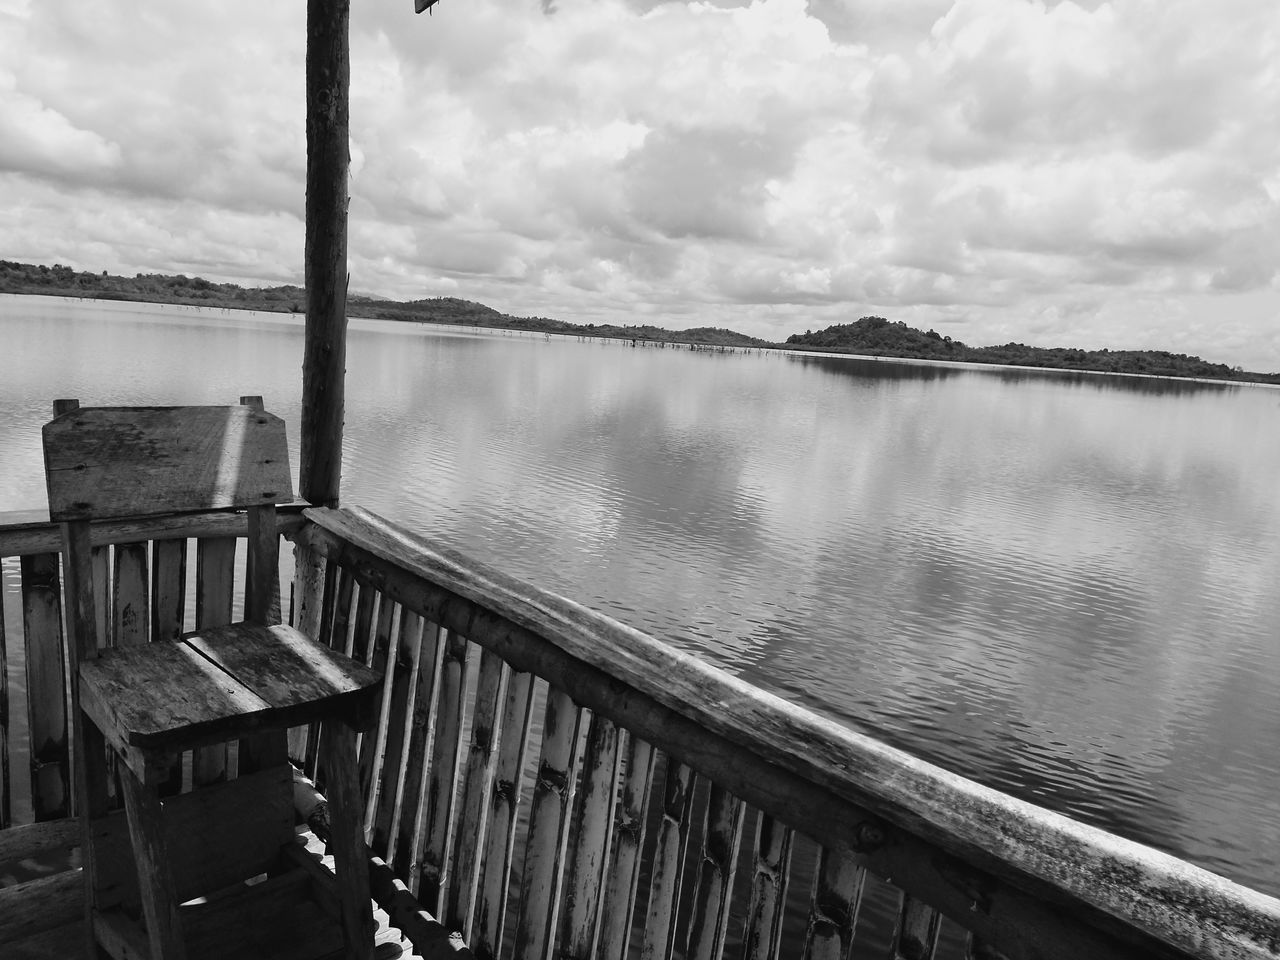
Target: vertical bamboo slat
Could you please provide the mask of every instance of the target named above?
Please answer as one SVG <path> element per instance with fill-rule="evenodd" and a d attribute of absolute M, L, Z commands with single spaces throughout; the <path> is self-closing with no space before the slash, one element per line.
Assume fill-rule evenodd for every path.
<path fill-rule="evenodd" d="M 650 744 L 633 736 L 626 735 L 625 771 L 613 829 L 610 863 L 605 885 L 598 942 L 598 956 L 604 960 L 624 960 L 627 952 L 638 887 L 649 797 L 651 792 L 656 752 Z"/>
<path fill-rule="evenodd" d="M 152 604 L 152 639 L 156 641 L 174 640 L 184 632 L 187 544 L 185 539 L 159 540 L 154 542 Z"/>
<path fill-rule="evenodd" d="M 662 960 L 671 956 L 675 936 L 683 867 L 689 836 L 689 817 L 694 785 L 694 773 L 687 765 L 669 757 L 663 796 L 663 813 L 656 840 L 645 926 L 641 947 L 641 960 Z"/>
<path fill-rule="evenodd" d="M 149 642 L 148 630 L 150 623 L 149 600 L 148 543 L 118 544 L 115 549 L 113 612 L 113 631 L 114 645 L 120 647 L 135 646 Z"/>
<path fill-rule="evenodd" d="M 846 960 L 851 951 L 865 880 L 865 870 L 858 866 L 850 854 L 822 848 L 815 869 L 811 909 L 806 933 L 803 957 L 807 960 Z"/>
<path fill-rule="evenodd" d="M 325 586 L 329 569 L 326 559 L 316 551 L 296 543 L 294 549 L 294 575 L 292 615 L 293 626 L 306 636 L 323 643 L 323 619 L 325 607 Z M 290 728 L 288 735 L 288 750 L 290 758 L 304 771 L 308 771 L 308 747 L 311 725 Z"/>
<path fill-rule="evenodd" d="M 466 638 L 446 630 L 440 676 L 435 740 L 429 775 L 429 786 L 422 815 L 424 844 L 421 860 L 420 898 L 431 912 L 438 914 L 448 877 L 448 859 L 450 850 L 455 790 L 461 753 L 464 716 L 468 643 Z"/>
<path fill-rule="evenodd" d="M 360 758 L 361 786 L 366 799 L 365 812 L 365 836 L 371 841 L 374 822 L 384 787 L 384 773 L 388 760 L 386 750 L 390 727 L 392 723 L 393 688 L 397 679 L 398 657 L 390 654 L 391 636 L 399 636 L 401 617 L 401 607 L 384 597 L 381 604 L 374 645 L 373 667 L 383 672 L 383 686 L 378 726 L 374 737 L 364 737 L 364 748 Z"/>
<path fill-rule="evenodd" d="M 32 802 L 36 821 L 66 817 L 70 810 L 68 755 L 68 734 L 64 674 L 62 618 L 58 553 L 23 556 L 20 561 L 24 632 L 26 641 L 26 666 Z"/>
<path fill-rule="evenodd" d="M 9 741 L 10 722 L 8 680 L 7 637 L 5 619 L 4 592 L 3 578 L 0 576 L 0 829 L 8 828 L 12 821 L 12 804 Z"/>
<path fill-rule="evenodd" d="M 590 960 L 594 953 L 605 866 L 607 865 L 619 769 L 618 728 L 604 717 L 593 715 L 589 726 L 583 763 L 582 783 L 575 812 L 571 862 L 566 886 L 565 913 L 558 956 L 565 959 Z"/>
<path fill-rule="evenodd" d="M 754 871 L 751 898 L 744 933 L 744 960 L 775 960 L 779 953 L 793 838 L 793 830 L 765 814 L 760 814 L 756 836 Z"/>
<path fill-rule="evenodd" d="M 367 663 L 371 648 L 371 636 L 380 596 L 372 586 L 364 583 L 358 583 L 359 589 L 357 593 L 355 621 L 350 644 L 347 651 L 353 658 L 363 663 Z"/>
<path fill-rule="evenodd" d="M 236 539 L 232 537 L 201 538 L 197 542 L 196 579 L 196 629 L 204 629 L 225 625 L 231 622 L 236 546 Z M 225 743 L 195 749 L 193 756 L 192 780 L 194 785 L 199 786 L 224 781 L 228 776 L 228 752 Z"/>
<path fill-rule="evenodd" d="M 521 888 L 521 908 L 515 931 L 513 956 L 518 960 L 549 960 L 553 948 L 578 761 L 582 711 L 565 692 L 553 689 L 548 692 L 545 711 L 541 756 L 532 798 Z"/>
<path fill-rule="evenodd" d="M 941 916 L 936 910 L 903 892 L 890 960 L 932 960 L 937 945 Z"/>
<path fill-rule="evenodd" d="M 423 651 L 423 624 L 421 615 L 405 609 L 402 614 L 397 656 L 398 663 L 391 697 L 392 705 L 388 726 L 387 765 L 383 774 L 391 789 L 385 790 L 376 816 L 374 844 L 377 849 L 385 849 L 384 859 L 393 870 L 396 866 L 397 844 L 395 840 L 399 832 L 408 785 L 409 760 Z"/>
<path fill-rule="evenodd" d="M 432 764 L 428 763 L 428 757 L 434 753 L 437 730 L 439 691 L 446 632 L 436 624 L 427 623 L 423 631 L 423 650 L 411 739 L 409 769 L 406 774 L 406 798 L 405 811 L 396 842 L 402 850 L 398 855 L 398 861 L 404 864 L 407 884 L 415 896 L 419 896 L 425 831 L 425 806 Z"/>
<path fill-rule="evenodd" d="M 504 700 L 509 671 L 500 656 L 485 648 L 481 656 L 463 790 L 451 871 L 453 879 L 450 885 L 443 918 L 448 929 L 462 931 L 467 939 L 475 907 L 480 869 L 479 857 L 484 843 L 484 831 L 498 756 L 497 748 L 502 736 L 500 711 Z"/>
<path fill-rule="evenodd" d="M 491 795 L 478 896 L 470 940 L 478 960 L 493 960 L 500 954 L 506 917 L 507 899 L 515 840 L 517 816 L 523 788 L 523 775 L 534 695 L 534 677 L 527 672 L 516 672 L 509 677 L 501 722 L 502 735 Z"/>
<path fill-rule="evenodd" d="M 687 955 L 688 960 L 719 960 L 722 954 L 729 915 L 729 907 L 742 831 L 743 801 L 713 782 L 709 792 L 703 836 L 703 846 L 697 876 Z"/>

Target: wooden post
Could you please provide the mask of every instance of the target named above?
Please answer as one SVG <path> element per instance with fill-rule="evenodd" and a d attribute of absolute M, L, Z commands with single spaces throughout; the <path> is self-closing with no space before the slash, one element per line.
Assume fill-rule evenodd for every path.
<path fill-rule="evenodd" d="M 345 365 L 348 172 L 349 160 L 349 0 L 308 0 L 306 82 L 307 189 L 306 196 L 305 284 L 307 289 L 303 384 L 300 494 L 314 505 L 337 506 L 341 471 Z"/>

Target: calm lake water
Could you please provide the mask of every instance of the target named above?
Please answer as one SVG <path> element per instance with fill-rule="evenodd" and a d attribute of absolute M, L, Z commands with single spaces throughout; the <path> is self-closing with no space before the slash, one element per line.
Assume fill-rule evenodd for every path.
<path fill-rule="evenodd" d="M 1280 836 L 1280 390 L 775 354 L 728 355 L 352 321 L 349 343 L 344 498 L 706 657 L 762 686 L 982 782 L 1152 844 L 1274 894 Z M 242 394 L 258 394 L 289 423 L 296 467 L 303 327 L 297 318 L 154 306 L 0 296 L 0 511 L 44 507 L 39 431 L 55 396 L 97 404 L 234 402 Z"/>

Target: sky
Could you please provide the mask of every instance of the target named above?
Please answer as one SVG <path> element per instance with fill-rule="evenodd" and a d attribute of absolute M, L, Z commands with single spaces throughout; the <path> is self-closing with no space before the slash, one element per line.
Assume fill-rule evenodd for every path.
<path fill-rule="evenodd" d="M 414 16 L 412 0 L 354 0 L 352 14 L 350 289 L 400 299 L 455 295 L 518 315 L 667 327 L 723 326 L 770 339 L 876 314 L 977 345 L 1014 341 L 1049 346 L 1167 349 L 1264 372 L 1280 371 L 1280 13 L 1276 0 L 1078 0 L 766 0 L 699 3 L 644 0 L 441 0 L 431 15 Z M 183 273 L 256 286 L 301 282 L 303 267 L 305 3 L 231 0 L 208 4 L 153 0 L 0 0 L 0 258 L 122 273 Z"/>

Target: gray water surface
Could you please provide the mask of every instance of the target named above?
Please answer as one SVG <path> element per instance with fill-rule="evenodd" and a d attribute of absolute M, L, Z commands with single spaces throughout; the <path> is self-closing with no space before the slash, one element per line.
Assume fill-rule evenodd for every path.
<path fill-rule="evenodd" d="M 770 354 L 729 355 L 353 321 L 349 338 L 344 497 L 516 575 L 595 607 L 825 714 L 975 779 L 1159 847 L 1274 894 L 1280 834 L 1280 445 L 1280 390 L 1153 380 Z M 302 331 L 299 318 L 131 304 L 0 296 L 0 511 L 44 507 L 38 430 L 57 395 L 97 404 L 225 402 L 256 393 L 289 422 L 296 472 Z"/>

